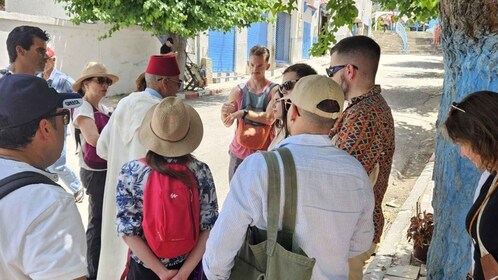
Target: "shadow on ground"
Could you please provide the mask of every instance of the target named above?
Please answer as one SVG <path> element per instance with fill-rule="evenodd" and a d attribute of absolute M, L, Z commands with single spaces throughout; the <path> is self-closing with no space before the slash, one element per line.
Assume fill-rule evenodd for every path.
<path fill-rule="evenodd" d="M 412 112 L 422 116 L 427 116 L 428 113 L 433 113 L 438 111 L 440 99 L 442 92 L 441 86 L 426 86 L 424 87 L 399 87 L 383 89 L 382 94 L 393 111 L 409 110 Z M 417 98 L 413 98 L 413 96 L 417 96 Z"/>

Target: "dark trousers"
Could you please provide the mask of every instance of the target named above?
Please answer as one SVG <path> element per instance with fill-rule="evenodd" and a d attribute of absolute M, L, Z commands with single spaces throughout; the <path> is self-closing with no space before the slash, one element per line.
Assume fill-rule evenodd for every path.
<path fill-rule="evenodd" d="M 88 280 L 96 279 L 98 269 L 101 245 L 101 236 L 102 216 L 104 189 L 105 187 L 106 171 L 92 171 L 81 168 L 80 171 L 80 177 L 89 199 L 88 214 L 88 225 L 86 233 L 87 247 L 87 262 L 89 275 L 88 276 Z"/>
<path fill-rule="evenodd" d="M 151 270 L 138 263 L 132 258 L 130 256 L 129 269 L 126 280 L 160 280 L 160 278 Z M 201 280 L 206 279 L 203 272 L 202 267 L 202 262 L 200 262 L 188 278 L 190 280 Z M 168 268 L 169 269 L 180 269 L 183 264 L 179 264 Z"/>

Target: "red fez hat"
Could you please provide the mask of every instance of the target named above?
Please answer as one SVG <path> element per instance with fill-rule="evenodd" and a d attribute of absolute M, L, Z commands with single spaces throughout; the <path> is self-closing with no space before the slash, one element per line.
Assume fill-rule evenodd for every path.
<path fill-rule="evenodd" d="M 47 47 L 46 51 L 47 55 L 49 58 L 53 58 L 55 55 L 55 53 L 51 48 Z"/>
<path fill-rule="evenodd" d="M 172 53 L 164 55 L 151 55 L 146 71 L 146 73 L 155 75 L 160 76 L 175 76 L 180 74 L 180 72 L 175 53 Z"/>

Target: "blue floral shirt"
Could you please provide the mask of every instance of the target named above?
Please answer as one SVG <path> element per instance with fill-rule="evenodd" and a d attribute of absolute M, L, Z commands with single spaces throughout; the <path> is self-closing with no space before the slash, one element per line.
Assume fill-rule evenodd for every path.
<path fill-rule="evenodd" d="M 145 240 L 142 227 L 143 201 L 144 190 L 149 176 L 152 170 L 148 165 L 138 160 L 134 160 L 127 163 L 123 166 L 118 176 L 117 193 L 116 199 L 117 207 L 117 215 L 116 219 L 117 229 L 118 236 L 140 236 Z M 200 230 L 210 230 L 213 226 L 218 216 L 218 206 L 215 186 L 211 172 L 208 166 L 204 163 L 193 158 L 188 164 L 189 169 L 197 180 L 199 192 L 200 204 Z M 162 263 L 169 267 L 182 263 L 186 259 L 187 255 L 183 255 L 170 259 L 161 259 Z M 131 252 L 131 257 L 139 263 L 143 263 Z M 167 158 L 167 162 L 174 163 L 178 161 L 173 158 Z"/>

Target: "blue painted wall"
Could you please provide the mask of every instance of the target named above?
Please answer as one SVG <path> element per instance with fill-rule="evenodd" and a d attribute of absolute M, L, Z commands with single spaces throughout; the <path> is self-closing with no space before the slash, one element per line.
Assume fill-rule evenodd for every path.
<path fill-rule="evenodd" d="M 470 254 L 471 242 L 465 228 L 465 218 L 471 205 L 476 185 L 480 174 L 469 160 L 460 157 L 459 152 L 456 147 L 444 138 L 438 128 L 436 150 L 436 162 L 434 171 L 435 183 L 433 202 L 435 223 L 435 230 L 428 258 L 428 279 L 464 279 L 470 266 L 472 257 Z M 460 33 L 454 32 L 448 38 L 442 37 L 442 46 L 444 51 L 445 71 L 445 78 L 439 114 L 437 122 L 438 127 L 446 118 L 451 102 L 459 101 L 469 94 L 479 90 L 490 90 L 498 92 L 498 39 L 498 34 L 488 35 L 476 40 L 468 38 Z"/>
<path fill-rule="evenodd" d="M 276 53 L 275 58 L 276 62 L 289 63 L 289 55 L 290 33 L 290 28 L 291 18 L 289 14 L 280 12 L 277 13 L 276 36 Z"/>
<path fill-rule="evenodd" d="M 252 23 L 248 29 L 247 48 L 247 56 L 249 59 L 249 53 L 251 48 L 256 45 L 260 45 L 267 46 L 268 38 L 268 24 L 266 23 Z"/>
<path fill-rule="evenodd" d="M 235 50 L 235 28 L 232 28 L 232 30 L 228 32 L 209 31 L 209 35 L 208 56 L 212 61 L 212 68 L 213 72 L 234 72 Z"/>

